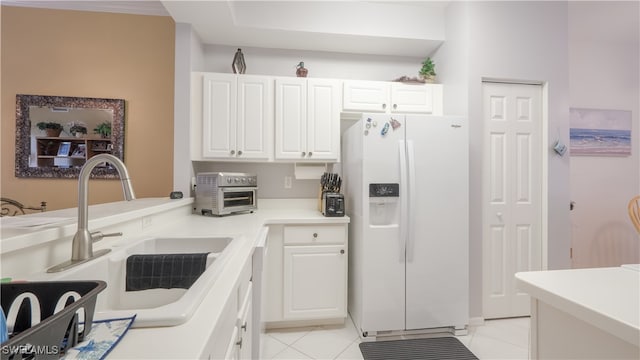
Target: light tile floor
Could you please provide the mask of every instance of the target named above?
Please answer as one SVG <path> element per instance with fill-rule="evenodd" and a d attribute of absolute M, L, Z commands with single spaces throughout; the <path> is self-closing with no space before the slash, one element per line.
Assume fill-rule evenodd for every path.
<path fill-rule="evenodd" d="M 269 330 L 262 338 L 262 359 L 362 359 L 359 347 L 360 340 L 356 330 L 350 318 L 341 326 L 318 326 L 303 328 Z M 478 326 L 470 326 L 468 335 L 456 337 L 464 344 L 481 360 L 498 359 L 524 360 L 528 359 L 528 349 L 530 324 L 529 317 L 509 319 L 489 320 Z"/>

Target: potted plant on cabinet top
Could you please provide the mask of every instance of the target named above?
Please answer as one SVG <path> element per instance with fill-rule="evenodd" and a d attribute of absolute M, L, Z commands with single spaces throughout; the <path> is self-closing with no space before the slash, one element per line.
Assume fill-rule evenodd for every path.
<path fill-rule="evenodd" d="M 422 64 L 423 65 L 419 72 L 419 74 L 425 81 L 426 82 L 430 83 L 434 82 L 436 74 L 435 69 L 435 65 L 429 56 L 428 58 L 423 61 Z"/>
<path fill-rule="evenodd" d="M 35 125 L 39 128 L 37 129 L 43 130 L 46 132 L 46 136 L 49 137 L 58 137 L 60 134 L 62 130 L 62 125 L 58 123 L 54 122 L 40 122 Z"/>
<path fill-rule="evenodd" d="M 98 134 L 103 138 L 110 138 L 111 136 L 112 131 L 111 124 L 110 122 L 103 122 L 95 127 L 94 130 L 94 134 Z"/>
<path fill-rule="evenodd" d="M 72 122 L 68 125 L 70 125 L 69 132 L 70 132 L 72 136 L 78 137 L 82 137 L 82 136 L 87 134 L 87 129 L 86 125 L 80 122 Z"/>

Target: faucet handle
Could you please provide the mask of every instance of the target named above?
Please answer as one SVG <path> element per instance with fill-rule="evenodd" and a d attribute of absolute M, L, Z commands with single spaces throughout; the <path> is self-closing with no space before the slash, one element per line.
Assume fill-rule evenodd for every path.
<path fill-rule="evenodd" d="M 91 237 L 94 243 L 95 242 L 102 240 L 105 237 L 109 237 L 122 236 L 123 234 L 122 232 L 118 232 L 103 234 L 101 231 L 91 232 Z"/>

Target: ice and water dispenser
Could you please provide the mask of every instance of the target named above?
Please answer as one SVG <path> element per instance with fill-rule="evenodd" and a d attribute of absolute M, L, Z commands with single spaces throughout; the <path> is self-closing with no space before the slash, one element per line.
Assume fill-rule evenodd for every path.
<path fill-rule="evenodd" d="M 369 217 L 370 225 L 380 226 L 387 225 L 395 225 L 399 223 L 399 213 L 398 209 L 399 203 L 399 184 L 395 183 L 371 183 L 369 186 Z"/>

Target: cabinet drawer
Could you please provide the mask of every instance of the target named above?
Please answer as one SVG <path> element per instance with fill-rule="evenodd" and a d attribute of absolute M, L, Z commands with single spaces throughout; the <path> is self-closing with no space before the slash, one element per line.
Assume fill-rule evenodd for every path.
<path fill-rule="evenodd" d="M 346 236 L 346 227 L 343 225 L 305 225 L 301 226 L 284 226 L 284 245 L 299 244 L 344 244 Z"/>

